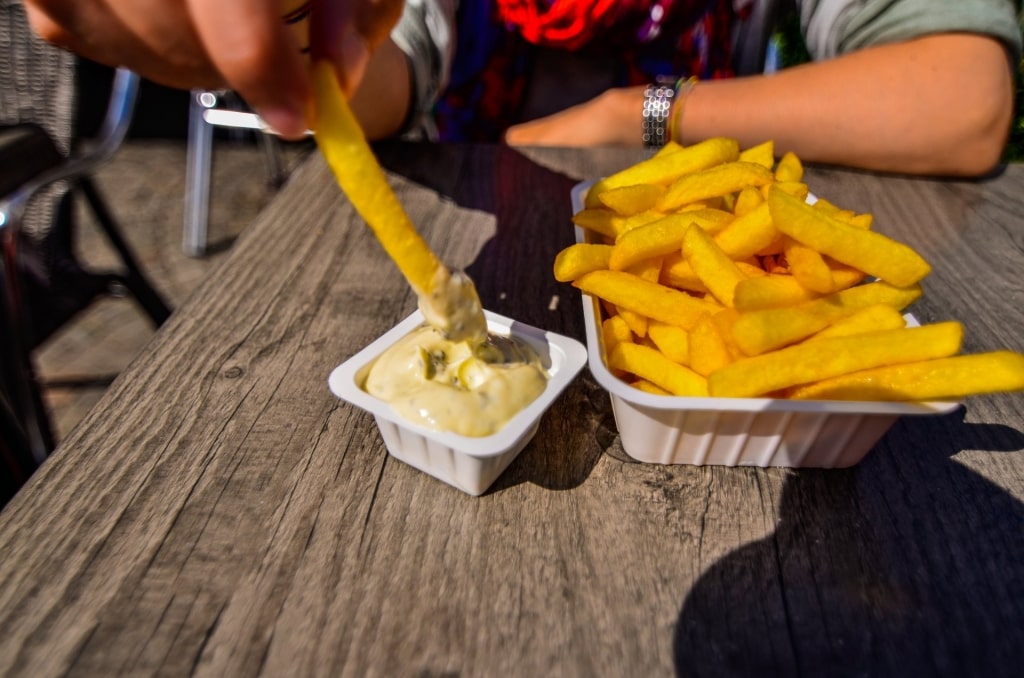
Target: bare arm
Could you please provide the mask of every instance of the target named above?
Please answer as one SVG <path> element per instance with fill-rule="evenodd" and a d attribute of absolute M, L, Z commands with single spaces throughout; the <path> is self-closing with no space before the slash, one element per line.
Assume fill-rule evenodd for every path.
<path fill-rule="evenodd" d="M 401 132 L 408 115 L 412 96 L 408 60 L 406 55 L 392 40 L 386 40 L 373 55 L 366 68 L 366 75 L 351 99 L 353 113 L 360 122 L 367 137 L 371 140 L 390 138 Z"/>
<path fill-rule="evenodd" d="M 940 34 L 895 44 L 872 47 L 830 60 L 802 65 L 771 75 L 702 82 L 687 96 L 678 121 L 684 144 L 712 136 L 732 136 L 746 146 L 773 139 L 778 153 L 793 150 L 804 160 L 876 170 L 922 174 L 974 176 L 988 172 L 1000 161 L 1013 113 L 1013 70 L 1003 46 L 992 38 L 968 34 Z M 582 106 L 511 129 L 506 139 L 513 144 L 547 143 L 556 140 L 564 144 L 639 144 L 642 87 L 612 91 Z"/>

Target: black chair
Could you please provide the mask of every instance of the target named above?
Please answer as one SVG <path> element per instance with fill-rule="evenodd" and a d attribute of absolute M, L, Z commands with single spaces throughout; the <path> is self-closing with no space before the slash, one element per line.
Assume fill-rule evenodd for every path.
<path fill-rule="evenodd" d="M 37 38 L 28 25 L 20 1 L 0 0 L 0 281 L 0 423 L 5 439 L 0 460 L 8 469 L 0 493 L 20 484 L 7 479 L 26 479 L 54 448 L 54 438 L 33 361 L 33 352 L 55 332 L 102 296 L 131 296 L 157 327 L 169 317 L 170 309 L 142 271 L 119 226 L 92 177 L 94 170 L 113 155 L 127 134 L 138 89 L 139 76 L 125 69 L 116 70 L 109 105 L 102 127 L 86 151 L 72 138 L 75 58 Z M 74 252 L 76 201 L 82 199 L 121 261 L 120 270 L 98 271 L 84 267 Z M 10 497 L 0 495 L 0 506 Z"/>

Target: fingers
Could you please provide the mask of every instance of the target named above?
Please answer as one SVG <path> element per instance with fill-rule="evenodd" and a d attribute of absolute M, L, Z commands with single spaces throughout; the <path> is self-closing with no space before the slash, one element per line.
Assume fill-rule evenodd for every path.
<path fill-rule="evenodd" d="M 310 36 L 312 59 L 328 59 L 333 63 L 347 95 L 351 96 L 363 80 L 373 51 L 384 42 L 401 16 L 405 0 L 356 0 L 352 3 L 335 0 L 311 0 L 312 15 Z"/>
<path fill-rule="evenodd" d="M 226 82 L 260 113 L 264 120 L 283 136 L 297 138 L 307 130 L 305 110 L 309 92 L 309 85 L 305 62 L 298 45 L 282 20 L 281 0 L 234 0 L 230 2 L 211 2 L 207 0 L 186 0 L 200 38 L 217 70 L 222 74 Z"/>

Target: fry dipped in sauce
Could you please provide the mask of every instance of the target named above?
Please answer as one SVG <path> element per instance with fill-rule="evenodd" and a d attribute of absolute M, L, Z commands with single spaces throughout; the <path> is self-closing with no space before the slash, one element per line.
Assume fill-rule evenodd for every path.
<path fill-rule="evenodd" d="M 484 436 L 492 433 L 544 391 L 547 376 L 536 353 L 527 345 L 507 337 L 488 336 L 486 319 L 475 286 L 466 274 L 449 270 L 422 239 L 391 189 L 339 85 L 333 65 L 323 60 L 313 63 L 314 108 L 311 116 L 316 142 L 340 186 L 414 290 L 427 323 L 391 348 L 376 361 L 364 386 L 369 393 L 387 401 L 407 419 L 433 429 L 451 431 L 469 436 Z"/>

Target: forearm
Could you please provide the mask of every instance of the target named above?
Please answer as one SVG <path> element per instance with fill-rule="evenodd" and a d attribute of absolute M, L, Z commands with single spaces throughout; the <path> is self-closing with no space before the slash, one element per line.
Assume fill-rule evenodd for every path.
<path fill-rule="evenodd" d="M 878 170 L 925 174 L 978 175 L 990 171 L 1000 159 L 1013 113 L 1013 73 L 1001 44 L 982 36 L 947 34 L 867 49 L 831 60 L 803 65 L 771 75 L 699 83 L 683 104 L 678 122 L 684 144 L 712 136 L 732 136 L 746 146 L 772 138 L 778 153 L 791 149 L 805 160 Z"/>
<path fill-rule="evenodd" d="M 351 100 L 352 110 L 370 141 L 392 137 L 400 133 L 408 117 L 411 101 L 411 81 L 409 72 L 408 57 L 390 40 L 386 40 L 374 53 L 368 64 L 366 74 Z"/>

